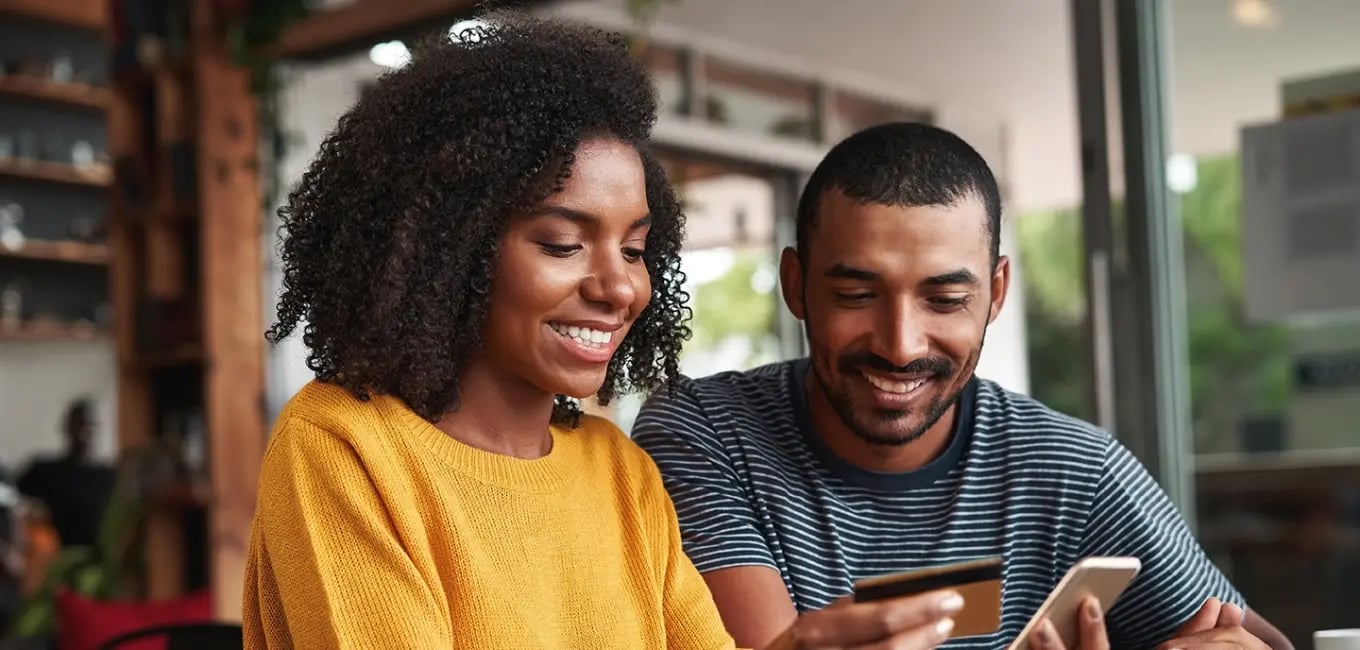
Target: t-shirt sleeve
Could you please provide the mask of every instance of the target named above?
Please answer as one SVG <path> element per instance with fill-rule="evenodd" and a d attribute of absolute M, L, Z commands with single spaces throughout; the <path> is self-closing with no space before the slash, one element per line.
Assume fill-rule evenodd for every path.
<path fill-rule="evenodd" d="M 739 566 L 765 566 L 777 569 L 745 482 L 734 466 L 732 456 L 689 386 L 682 384 L 672 391 L 655 396 L 645 404 L 635 422 L 631 436 L 656 462 L 677 513 L 684 549 L 701 573 Z"/>
<path fill-rule="evenodd" d="M 1165 641 L 1212 596 L 1244 607 L 1243 597 L 1211 561 L 1189 529 L 1179 511 L 1139 461 L 1120 442 L 1109 440 L 1082 547 L 1082 556 L 1135 556 L 1143 565 L 1140 574 L 1109 611 L 1107 618 L 1112 644 L 1117 647 L 1153 647 Z"/>

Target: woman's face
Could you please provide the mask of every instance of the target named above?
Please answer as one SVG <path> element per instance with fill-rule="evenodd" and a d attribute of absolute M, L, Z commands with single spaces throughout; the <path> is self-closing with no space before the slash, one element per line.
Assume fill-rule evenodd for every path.
<path fill-rule="evenodd" d="M 511 217 L 500 251 L 483 334 L 483 359 L 500 372 L 511 373 L 545 392 L 583 398 L 593 395 L 602 386 L 611 357 L 651 298 L 651 283 L 643 258 L 650 221 L 643 166 L 638 152 L 629 145 L 608 138 L 584 141 L 577 150 L 570 177 L 561 191 L 546 198 L 535 210 Z"/>

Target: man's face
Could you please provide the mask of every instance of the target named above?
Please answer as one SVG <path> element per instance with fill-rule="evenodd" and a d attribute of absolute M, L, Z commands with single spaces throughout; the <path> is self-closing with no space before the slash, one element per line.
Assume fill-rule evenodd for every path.
<path fill-rule="evenodd" d="M 981 201 L 972 195 L 953 206 L 901 207 L 860 203 L 833 189 L 821 198 L 818 222 L 807 244 L 805 269 L 796 252 L 787 249 L 781 262 L 781 276 L 785 298 L 795 316 L 804 320 L 815 377 L 839 416 L 855 435 L 875 445 L 904 445 L 917 439 L 947 412 L 972 375 L 979 358 L 986 328 L 1002 307 L 1009 280 L 1009 261 L 1003 257 L 992 270 L 986 211 Z"/>

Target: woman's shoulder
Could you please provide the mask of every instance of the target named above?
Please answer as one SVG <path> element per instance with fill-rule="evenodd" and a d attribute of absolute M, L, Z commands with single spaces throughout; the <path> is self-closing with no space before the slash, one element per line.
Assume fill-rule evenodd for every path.
<path fill-rule="evenodd" d="M 644 451 L 623 431 L 612 421 L 605 417 L 589 414 L 583 414 L 575 427 L 563 431 L 583 447 L 589 455 L 600 458 L 610 458 L 614 461 L 622 464 L 622 468 L 633 472 L 650 473 L 655 472 L 655 467 L 649 455 Z"/>
<path fill-rule="evenodd" d="M 271 437 L 271 448 L 279 441 L 307 446 L 310 438 L 322 437 L 332 441 L 338 440 L 349 444 L 370 437 L 383 427 L 384 418 L 382 404 L 389 397 L 373 396 L 362 399 L 343 387 L 313 379 L 299 389 L 284 406 L 278 415 Z"/>
<path fill-rule="evenodd" d="M 279 416 L 281 420 L 290 417 L 307 420 L 322 426 L 337 425 L 376 425 L 392 410 L 394 405 L 400 405 L 400 400 L 394 396 L 371 393 L 361 396 L 342 386 L 314 379 L 302 386 L 286 403 Z"/>

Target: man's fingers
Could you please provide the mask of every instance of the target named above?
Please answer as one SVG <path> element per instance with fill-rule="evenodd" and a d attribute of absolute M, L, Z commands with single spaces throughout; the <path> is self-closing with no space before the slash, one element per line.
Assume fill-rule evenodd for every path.
<path fill-rule="evenodd" d="M 877 642 L 864 645 L 854 646 L 851 650 L 923 650 L 937 647 L 947 641 L 954 626 L 954 620 L 945 617 L 932 625 L 918 627 Z"/>
<path fill-rule="evenodd" d="M 1222 605 L 1215 627 L 1239 627 L 1243 625 L 1245 614 L 1242 608 L 1232 603 L 1227 603 Z"/>
<path fill-rule="evenodd" d="M 1207 599 L 1196 614 L 1179 629 L 1176 634 L 1177 637 L 1188 636 L 1218 627 L 1222 604 L 1216 597 Z"/>
<path fill-rule="evenodd" d="M 1083 603 L 1079 614 L 1080 646 L 1081 650 L 1109 650 L 1110 645 L 1103 617 L 1103 612 L 1098 599 L 1089 596 Z"/>
<path fill-rule="evenodd" d="M 958 593 L 950 591 L 932 593 L 871 603 L 848 604 L 840 607 L 830 608 L 802 616 L 791 631 L 794 642 L 793 647 L 804 648 L 846 647 L 885 641 L 901 633 L 936 624 L 963 608 L 963 599 Z"/>
<path fill-rule="evenodd" d="M 1037 650 L 1066 650 L 1065 646 L 1062 642 L 1054 626 L 1049 619 L 1045 618 L 1035 630 L 1031 634 L 1029 641 L 1031 647 Z"/>

